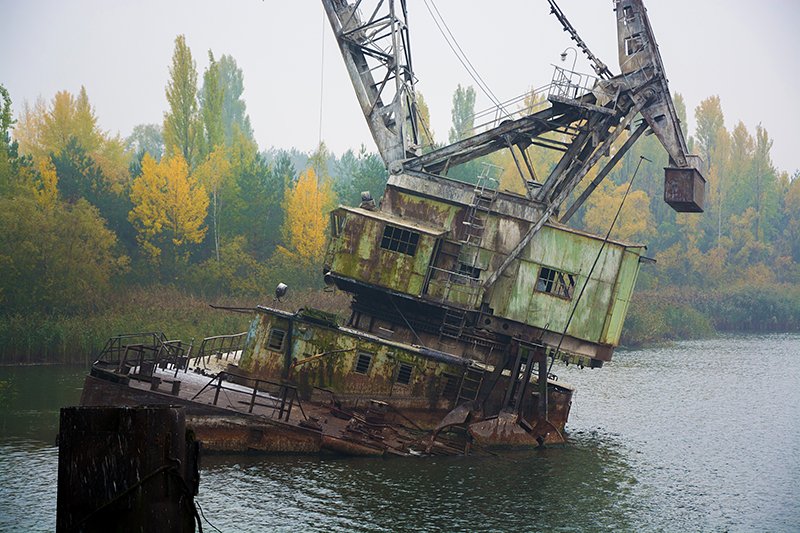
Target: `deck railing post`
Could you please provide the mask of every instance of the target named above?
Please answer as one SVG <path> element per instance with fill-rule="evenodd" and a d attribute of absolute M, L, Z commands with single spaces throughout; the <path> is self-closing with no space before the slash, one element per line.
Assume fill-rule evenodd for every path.
<path fill-rule="evenodd" d="M 218 400 L 218 399 L 222 385 L 222 381 L 223 373 L 220 373 L 217 377 L 217 384 L 213 403 L 216 407 Z"/>
<path fill-rule="evenodd" d="M 289 404 L 286 413 L 285 421 L 289 422 L 291 412 L 296 394 L 296 390 L 292 390 L 293 394 L 289 395 Z M 288 388 L 287 391 L 288 393 Z"/>
<path fill-rule="evenodd" d="M 288 392 L 288 388 L 284 385 L 281 385 L 281 401 L 279 411 L 279 420 L 283 418 L 283 414 L 285 409 L 286 400 Z"/>
<path fill-rule="evenodd" d="M 251 398 L 250 406 L 248 412 L 252 414 L 253 410 L 256 398 L 257 392 L 257 387 L 259 382 L 257 379 L 253 387 L 253 392 Z"/>

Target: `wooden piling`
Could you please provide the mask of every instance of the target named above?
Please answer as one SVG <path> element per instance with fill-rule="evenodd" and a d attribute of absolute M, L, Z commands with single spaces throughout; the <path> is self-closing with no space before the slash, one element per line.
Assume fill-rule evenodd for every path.
<path fill-rule="evenodd" d="M 182 407 L 151 406 L 147 407 L 62 407 L 60 416 L 57 503 L 57 532 L 75 531 L 186 532 L 195 530 L 196 514 L 194 500 L 199 483 L 198 460 L 199 445 L 185 428 L 185 416 Z"/>

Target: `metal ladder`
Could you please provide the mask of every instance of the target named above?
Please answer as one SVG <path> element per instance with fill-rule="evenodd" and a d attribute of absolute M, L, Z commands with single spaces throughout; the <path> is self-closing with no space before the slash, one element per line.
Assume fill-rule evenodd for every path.
<path fill-rule="evenodd" d="M 439 339 L 446 337 L 457 339 L 461 337 L 466 322 L 467 312 L 461 309 L 453 308 L 445 308 L 445 311 L 443 319 L 439 332 L 440 334 Z"/>
<path fill-rule="evenodd" d="M 467 366 L 463 375 L 457 399 L 456 405 L 460 405 L 463 401 L 474 401 L 478 396 L 485 372 L 480 368 L 472 366 Z"/>

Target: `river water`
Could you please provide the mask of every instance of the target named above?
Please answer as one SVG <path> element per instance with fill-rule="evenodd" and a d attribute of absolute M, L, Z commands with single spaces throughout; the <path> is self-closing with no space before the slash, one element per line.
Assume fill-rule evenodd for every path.
<path fill-rule="evenodd" d="M 561 447 L 521 452 L 502 457 L 476 458 L 363 459 L 294 457 L 219 456 L 203 457 L 199 501 L 209 522 L 223 531 L 761 531 L 773 532 L 800 531 L 800 334 L 760 336 L 732 336 L 711 340 L 689 341 L 663 348 L 617 352 L 613 362 L 598 370 L 555 367 L 560 379 L 578 386 L 569 425 L 569 443 Z M 47 531 L 55 529 L 57 450 L 53 445 L 60 406 L 77 404 L 84 370 L 64 367 L 0 368 L 0 531 Z"/>

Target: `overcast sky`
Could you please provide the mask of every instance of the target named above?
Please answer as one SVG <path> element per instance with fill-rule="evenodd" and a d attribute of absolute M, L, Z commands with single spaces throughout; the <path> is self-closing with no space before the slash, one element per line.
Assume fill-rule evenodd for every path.
<path fill-rule="evenodd" d="M 233 1 L 163 0 L 0 0 L 0 81 L 10 92 L 16 109 L 40 96 L 49 101 L 59 89 L 77 93 L 84 84 L 103 129 L 127 136 L 136 124 L 161 123 L 166 106 L 165 88 L 176 35 L 184 34 L 195 58 L 200 78 L 207 63 L 207 51 L 232 55 L 244 72 L 246 104 L 259 146 L 312 150 L 319 140 L 320 88 L 322 83 L 322 138 L 336 154 L 364 143 L 371 151 L 375 149 L 319 1 L 237 0 Z M 774 140 L 772 157 L 779 170 L 800 170 L 800 147 L 798 143 L 800 64 L 796 52 L 800 44 L 800 3 L 796 0 L 651 0 L 646 3 L 672 89 L 685 95 L 691 131 L 694 127 L 693 110 L 707 96 L 719 94 L 729 130 L 741 119 L 752 133 L 759 122 Z M 573 44 L 551 14 L 546 0 L 433 0 L 475 68 L 502 101 L 549 82 L 561 51 Z M 450 122 L 451 96 L 457 84 L 474 84 L 447 46 L 421 0 L 408 0 L 414 69 L 431 112 L 432 127 L 438 141 L 446 140 Z M 593 51 L 617 73 L 615 20 L 611 0 L 559 0 L 559 5 Z M 489 107 L 489 99 L 479 92 L 476 109 Z M 578 57 L 577 70 L 591 72 L 587 62 Z"/>

